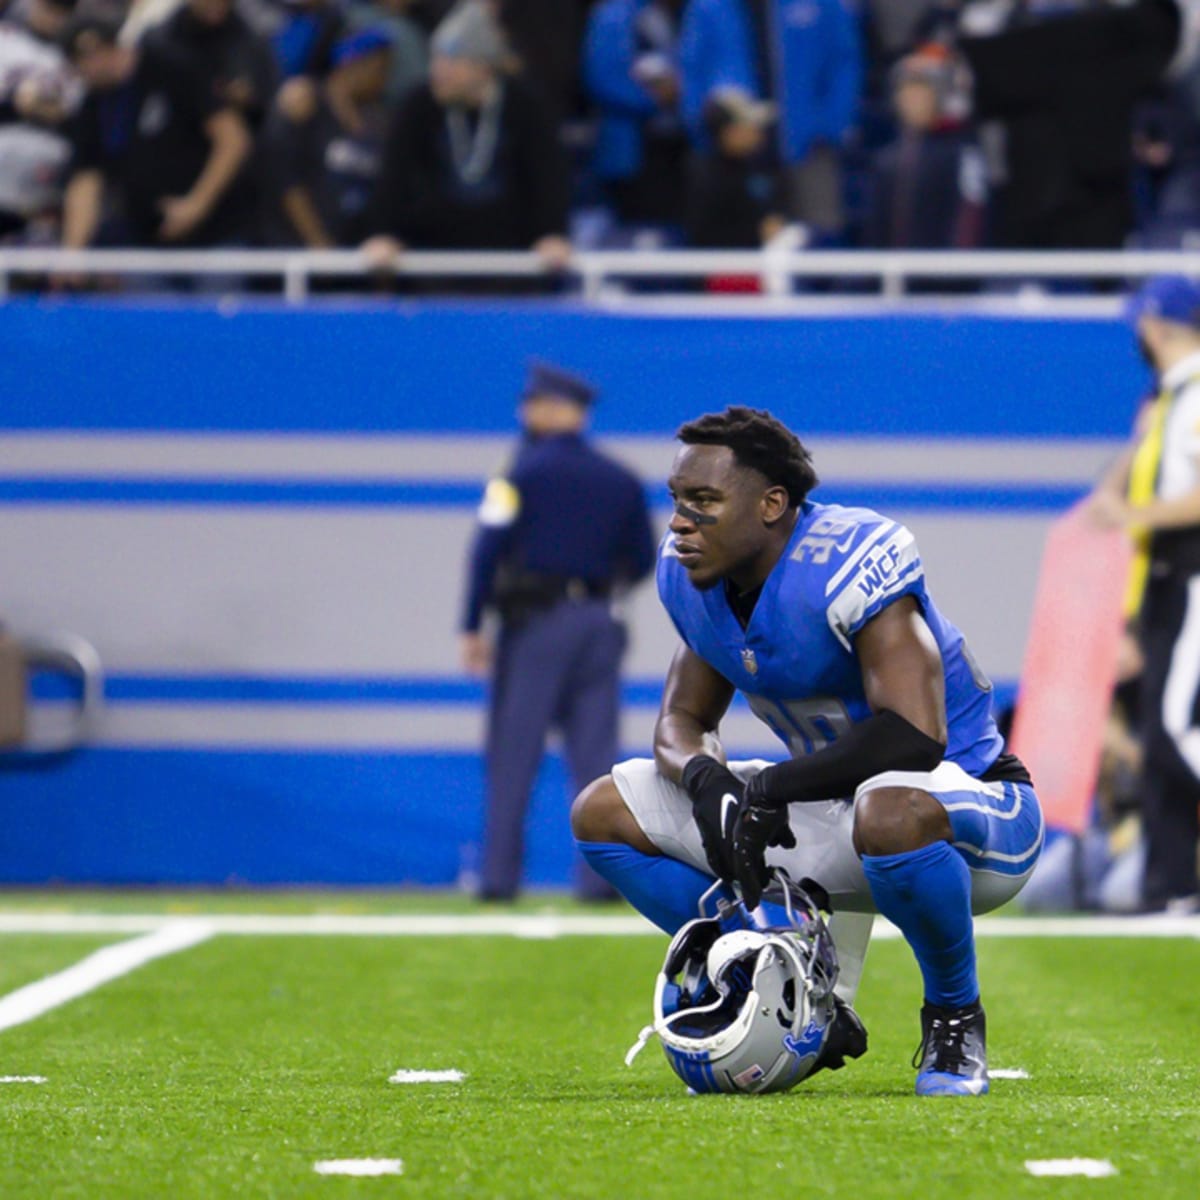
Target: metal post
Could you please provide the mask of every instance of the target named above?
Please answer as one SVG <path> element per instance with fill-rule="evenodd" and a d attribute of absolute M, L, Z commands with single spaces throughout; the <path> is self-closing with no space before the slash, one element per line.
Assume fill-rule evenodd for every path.
<path fill-rule="evenodd" d="M 288 259 L 284 269 L 284 294 L 286 302 L 291 305 L 300 305 L 306 302 L 308 295 L 308 284 L 307 271 L 304 261 L 296 256 Z"/>

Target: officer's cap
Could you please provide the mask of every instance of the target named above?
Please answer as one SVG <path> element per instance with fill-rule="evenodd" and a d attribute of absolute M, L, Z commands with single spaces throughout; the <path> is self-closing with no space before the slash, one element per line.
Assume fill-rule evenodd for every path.
<path fill-rule="evenodd" d="M 1200 285 L 1183 275 L 1165 275 L 1151 278 L 1127 298 L 1125 309 L 1126 322 L 1135 327 L 1142 317 L 1152 317 L 1200 329 Z"/>
<path fill-rule="evenodd" d="M 523 401 L 539 397 L 553 397 L 569 401 L 585 408 L 591 405 L 596 397 L 596 389 L 581 377 L 550 363 L 536 361 L 530 364 L 522 397 Z"/>

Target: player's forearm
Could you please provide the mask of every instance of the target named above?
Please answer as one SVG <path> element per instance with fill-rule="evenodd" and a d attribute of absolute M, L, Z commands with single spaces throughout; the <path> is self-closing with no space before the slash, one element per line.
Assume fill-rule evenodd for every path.
<path fill-rule="evenodd" d="M 883 710 L 854 726 L 830 745 L 809 755 L 774 765 L 761 772 L 754 782 L 756 793 L 768 806 L 779 807 L 790 803 L 819 801 L 852 795 L 858 785 L 873 776 L 889 770 L 931 771 L 941 763 L 947 743 L 930 736 L 894 711 Z"/>
<path fill-rule="evenodd" d="M 659 716 L 654 735 L 654 756 L 659 772 L 674 782 L 681 782 L 683 771 L 688 761 L 698 755 L 707 755 L 724 762 L 725 756 L 716 730 L 707 728 L 690 714 L 668 712 Z"/>

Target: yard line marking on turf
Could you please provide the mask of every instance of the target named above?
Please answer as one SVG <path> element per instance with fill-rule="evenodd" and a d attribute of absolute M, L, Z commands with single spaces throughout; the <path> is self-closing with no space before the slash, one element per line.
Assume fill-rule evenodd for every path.
<path fill-rule="evenodd" d="M 348 1159 L 319 1161 L 314 1164 L 314 1171 L 320 1175 L 367 1176 L 400 1175 L 403 1170 L 403 1162 L 399 1159 Z"/>
<path fill-rule="evenodd" d="M 465 1080 L 465 1073 L 458 1069 L 440 1070 L 413 1070 L 399 1069 L 389 1079 L 389 1083 L 398 1084 L 443 1083 L 456 1083 Z"/>
<path fill-rule="evenodd" d="M 25 986 L 0 999 L 0 1031 L 22 1024 L 126 974 L 155 959 L 187 949 L 213 937 L 213 929 L 209 923 L 192 918 L 165 922 L 153 933 L 98 950 L 69 968 Z"/>
<path fill-rule="evenodd" d="M 634 914 L 617 916 L 488 914 L 371 915 L 325 914 L 299 915 L 251 914 L 201 914 L 188 918 L 171 918 L 161 914 L 118 914 L 0 911 L 0 933 L 71 934 L 156 932 L 172 921 L 201 921 L 211 934 L 246 936 L 364 936 L 373 937 L 509 936 L 534 939 L 585 936 L 666 935 L 646 919 Z M 1119 917 L 1011 918 L 982 918 L 975 923 L 975 938 L 1200 938 L 1200 916 L 1154 916 Z M 900 937 L 898 929 L 880 918 L 875 923 L 873 938 L 886 940 Z"/>
<path fill-rule="evenodd" d="M 991 1079 L 1026 1080 L 1030 1078 L 1029 1074 L 1023 1069 L 988 1068 L 988 1074 Z"/>
<path fill-rule="evenodd" d="M 32 1076 L 0 1076 L 0 1084 L 20 1084 L 24 1083 L 37 1084 L 42 1084 L 48 1082 L 47 1077 L 34 1075 Z"/>
<path fill-rule="evenodd" d="M 1084 1176 L 1092 1178 L 1100 1178 L 1118 1174 L 1117 1168 L 1108 1160 L 1077 1158 L 1068 1159 L 1038 1160 L 1027 1160 L 1024 1165 L 1029 1174 L 1037 1176 Z"/>

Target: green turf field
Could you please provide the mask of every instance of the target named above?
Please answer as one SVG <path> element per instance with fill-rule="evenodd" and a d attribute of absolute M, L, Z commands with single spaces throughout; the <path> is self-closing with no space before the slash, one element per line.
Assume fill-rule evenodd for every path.
<path fill-rule="evenodd" d="M 993 1068 L 1024 1069 L 1029 1079 L 996 1081 L 986 1099 L 920 1100 L 911 1095 L 919 993 L 918 975 L 902 942 L 881 939 L 872 947 L 858 1006 L 871 1031 L 871 1052 L 842 1072 L 823 1074 L 786 1096 L 689 1098 L 654 1044 L 628 1069 L 622 1057 L 645 1021 L 665 941 L 657 936 L 258 936 L 224 933 L 131 971 L 28 1022 L 0 1031 L 0 1076 L 40 1076 L 47 1082 L 0 1084 L 0 1197 L 13 1197 L 675 1197 L 685 1200 L 773 1197 L 1144 1197 L 1194 1200 L 1200 1193 L 1200 925 L 1189 938 L 981 938 L 980 951 Z M 110 899 L 109 911 L 196 915 L 205 912 L 435 912 L 437 897 L 292 897 L 229 898 L 217 906 L 198 896 Z M 98 947 L 147 935 L 126 929 L 111 933 L 0 933 L 0 990 L 8 992 L 78 962 Z M 1107 1158 L 1120 1173 L 1103 1179 L 1031 1177 L 1025 1159 Z M 96 898 L 78 894 L 0 899 L 0 916 L 102 909 Z M 317 1160 L 402 1159 L 400 1176 L 359 1179 L 318 1177 Z M 463 1071 L 462 1083 L 391 1084 L 400 1069 Z M 443 899 L 442 911 L 499 912 Z"/>

